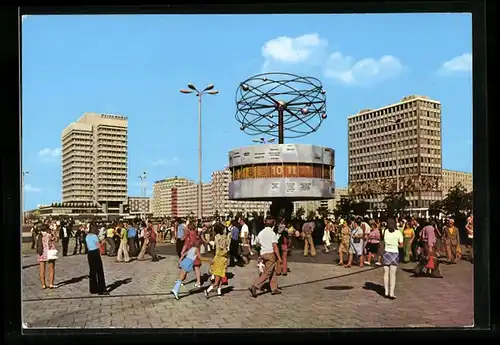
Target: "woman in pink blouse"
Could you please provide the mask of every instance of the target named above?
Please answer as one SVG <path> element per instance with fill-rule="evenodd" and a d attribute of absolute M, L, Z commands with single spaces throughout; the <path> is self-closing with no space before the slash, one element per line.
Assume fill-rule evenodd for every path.
<path fill-rule="evenodd" d="M 379 251 L 379 248 L 381 236 L 378 224 L 374 223 L 375 224 L 372 224 L 371 230 L 368 235 L 366 247 L 366 250 L 368 255 L 365 264 L 370 265 L 371 263 L 371 259 L 374 258 L 376 259 Z"/>
<path fill-rule="evenodd" d="M 40 265 L 40 278 L 42 289 L 46 289 L 45 276 L 46 268 L 48 265 L 49 275 L 49 288 L 52 289 L 57 287 L 54 285 L 55 271 L 55 259 L 51 258 L 49 260 L 49 250 L 55 250 L 56 237 L 47 224 L 42 224 L 39 235 L 37 241 L 37 247 L 38 261 Z"/>

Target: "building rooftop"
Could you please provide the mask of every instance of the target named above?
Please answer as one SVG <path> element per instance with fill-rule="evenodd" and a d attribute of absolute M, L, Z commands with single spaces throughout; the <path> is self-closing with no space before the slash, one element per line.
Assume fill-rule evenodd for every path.
<path fill-rule="evenodd" d="M 356 117 L 360 115 L 365 114 L 369 112 L 373 112 L 383 110 L 389 108 L 409 102 L 417 100 L 423 100 L 434 103 L 441 104 L 439 101 L 433 100 L 426 96 L 414 95 L 410 95 L 402 98 L 399 102 L 392 104 L 383 106 L 375 109 L 365 108 L 361 110 L 356 114 L 348 116 L 348 119 Z"/>

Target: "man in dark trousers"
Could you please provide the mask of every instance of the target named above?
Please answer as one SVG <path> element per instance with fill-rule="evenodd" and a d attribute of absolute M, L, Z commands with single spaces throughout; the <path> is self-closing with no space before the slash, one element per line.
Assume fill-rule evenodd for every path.
<path fill-rule="evenodd" d="M 36 244 L 38 235 L 38 227 L 35 223 L 35 225 L 33 225 L 30 231 L 31 231 L 32 241 L 31 249 L 35 249 Z"/>
<path fill-rule="evenodd" d="M 182 252 L 182 250 L 184 246 L 185 235 L 186 231 L 186 227 L 183 219 L 179 219 L 178 221 L 177 234 L 176 247 L 176 251 L 180 259 Z"/>
<path fill-rule="evenodd" d="M 75 234 L 75 247 L 73 253 L 73 255 L 80 254 L 82 254 L 82 247 L 83 231 L 81 226 L 79 226 L 76 231 Z"/>
<path fill-rule="evenodd" d="M 71 235 L 71 229 L 68 228 L 66 221 L 62 220 L 60 224 L 59 235 L 59 237 L 61 240 L 63 252 L 63 256 L 67 256 L 68 250 L 69 242 Z"/>
<path fill-rule="evenodd" d="M 237 265 L 241 265 L 241 264 L 243 260 L 241 257 L 240 252 L 240 230 L 239 225 L 237 220 L 233 220 L 231 223 L 230 234 L 230 239 L 231 237 L 229 250 L 230 258 L 229 267 L 233 267 Z"/>

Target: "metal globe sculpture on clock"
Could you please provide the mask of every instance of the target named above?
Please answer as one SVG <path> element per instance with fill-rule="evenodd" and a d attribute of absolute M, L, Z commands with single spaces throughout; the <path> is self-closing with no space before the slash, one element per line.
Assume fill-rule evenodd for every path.
<path fill-rule="evenodd" d="M 259 140 L 252 140 L 260 144 L 232 150 L 229 154 L 229 167 L 232 172 L 232 180 L 229 186 L 229 196 L 230 200 L 272 201 L 271 214 L 275 217 L 290 218 L 293 211 L 293 201 L 304 200 L 316 200 L 332 198 L 334 189 L 334 150 L 327 147 L 308 144 L 285 144 L 285 139 L 300 138 L 317 131 L 327 118 L 326 107 L 326 93 L 321 83 L 317 78 L 301 76 L 288 73 L 264 73 L 249 78 L 239 84 L 236 91 L 236 119 L 240 125 L 240 130 L 251 136 L 260 136 Z"/>
<path fill-rule="evenodd" d="M 312 77 L 305 77 L 287 73 L 267 73 L 254 76 L 240 83 L 236 93 L 236 119 L 241 125 L 240 129 L 250 135 L 265 135 L 278 138 L 278 144 L 284 144 L 285 138 L 299 138 L 316 131 L 327 117 L 326 112 L 326 94 L 320 81 Z"/>

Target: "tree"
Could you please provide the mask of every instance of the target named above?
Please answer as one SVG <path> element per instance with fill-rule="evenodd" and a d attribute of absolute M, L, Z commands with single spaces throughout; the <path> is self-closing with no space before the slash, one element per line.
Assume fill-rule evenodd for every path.
<path fill-rule="evenodd" d="M 307 220 L 314 220 L 316 217 L 316 213 L 313 211 L 309 211 L 307 218 Z"/>
<path fill-rule="evenodd" d="M 298 219 L 302 219 L 306 212 L 305 211 L 303 207 L 299 207 L 296 211 L 295 213 L 295 217 Z"/>
<path fill-rule="evenodd" d="M 472 214 L 473 208 L 473 194 L 474 193 L 470 192 L 465 195 L 464 206 L 464 211 L 468 214 Z"/>
<path fill-rule="evenodd" d="M 468 193 L 461 183 L 459 183 L 451 188 L 448 192 L 446 196 L 442 201 L 443 209 L 447 214 L 455 217 L 472 212 L 472 193 Z"/>
<path fill-rule="evenodd" d="M 443 213 L 443 202 L 438 200 L 429 205 L 428 211 L 430 216 L 436 217 Z"/>
<path fill-rule="evenodd" d="M 386 206 L 387 216 L 391 217 L 404 212 L 404 211 L 410 204 L 408 200 L 405 197 L 403 193 L 391 193 L 386 196 L 383 200 L 383 202 Z"/>
<path fill-rule="evenodd" d="M 341 201 L 336 204 L 336 208 L 334 212 L 335 217 L 339 218 L 340 217 L 345 217 L 348 215 L 353 212 L 352 203 L 353 203 L 352 199 L 348 198 L 342 198 L 339 200 Z"/>
<path fill-rule="evenodd" d="M 355 215 L 361 216 L 365 216 L 370 208 L 370 206 L 368 202 L 364 201 L 353 201 L 351 205 L 352 211 Z"/>
<path fill-rule="evenodd" d="M 317 213 L 324 219 L 328 218 L 329 214 L 329 211 L 327 207 L 321 206 L 317 208 Z"/>
<path fill-rule="evenodd" d="M 219 219 L 219 214 L 218 210 L 215 210 L 214 215 L 214 219 Z"/>

